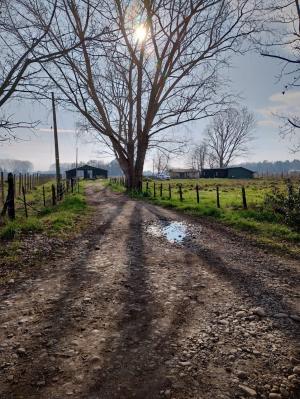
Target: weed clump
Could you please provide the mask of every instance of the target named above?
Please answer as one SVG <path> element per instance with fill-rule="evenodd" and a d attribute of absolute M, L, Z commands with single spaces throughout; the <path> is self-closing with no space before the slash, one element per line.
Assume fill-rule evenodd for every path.
<path fill-rule="evenodd" d="M 264 202 L 265 206 L 270 209 L 276 214 L 282 215 L 284 223 L 288 225 L 297 231 L 300 231 L 300 188 L 296 189 L 295 185 L 291 181 L 287 181 L 287 191 L 280 191 L 278 188 L 274 187 L 271 193 L 266 194 Z"/>

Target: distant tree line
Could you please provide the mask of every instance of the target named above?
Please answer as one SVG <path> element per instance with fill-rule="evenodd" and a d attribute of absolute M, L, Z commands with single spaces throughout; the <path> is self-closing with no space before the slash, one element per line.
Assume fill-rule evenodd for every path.
<path fill-rule="evenodd" d="M 12 159 L 0 159 L 0 172 L 23 173 L 29 173 L 33 171 L 33 164 L 29 161 L 18 160 Z"/>
<path fill-rule="evenodd" d="M 247 168 L 260 174 L 277 174 L 286 173 L 292 170 L 300 170 L 300 160 L 296 160 L 290 161 L 276 161 L 272 162 L 268 161 L 256 162 L 248 162 L 239 164 L 238 166 L 241 166 Z"/>

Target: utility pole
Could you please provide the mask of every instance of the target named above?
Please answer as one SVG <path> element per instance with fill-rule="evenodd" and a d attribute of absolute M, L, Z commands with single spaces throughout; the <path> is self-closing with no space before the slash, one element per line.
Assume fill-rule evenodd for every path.
<path fill-rule="evenodd" d="M 57 197 L 60 198 L 61 190 L 61 176 L 60 171 L 59 152 L 58 140 L 57 127 L 56 115 L 55 104 L 54 94 L 52 91 L 52 100 L 53 120 L 54 139 L 55 145 L 55 153 L 56 173 L 56 179 L 57 193 Z"/>
<path fill-rule="evenodd" d="M 78 147 L 76 147 L 76 177 L 77 179 L 77 175 L 78 163 Z"/>

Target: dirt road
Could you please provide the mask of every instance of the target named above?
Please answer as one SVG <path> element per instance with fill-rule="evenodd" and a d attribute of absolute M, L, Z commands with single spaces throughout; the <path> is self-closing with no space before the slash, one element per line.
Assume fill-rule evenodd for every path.
<path fill-rule="evenodd" d="M 96 210 L 87 231 L 73 243 L 33 271 L 29 270 L 12 286 L 5 287 L 1 292 L 0 349 L 0 399 L 63 399 L 67 397 L 79 399 L 113 399 L 132 398 L 145 399 L 168 398 L 178 399 L 265 398 L 300 398 L 300 349 L 299 328 L 300 268 L 299 261 L 273 255 L 222 229 L 208 223 L 137 201 L 130 200 L 124 196 L 92 185 L 88 190 L 90 203 Z M 149 226 L 158 221 L 182 221 L 188 224 L 188 236 L 180 243 L 173 243 L 149 233 Z"/>

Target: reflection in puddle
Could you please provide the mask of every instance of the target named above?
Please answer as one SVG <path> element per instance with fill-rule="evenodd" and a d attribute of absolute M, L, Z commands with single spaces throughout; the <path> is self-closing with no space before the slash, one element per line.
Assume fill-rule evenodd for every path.
<path fill-rule="evenodd" d="M 166 238 L 169 242 L 173 243 L 178 242 L 182 242 L 185 237 L 186 237 L 187 233 L 187 226 L 185 223 L 181 222 L 174 222 L 160 221 L 159 223 L 153 224 L 149 226 L 148 225 L 147 231 L 152 235 L 158 237 L 162 237 Z"/>

